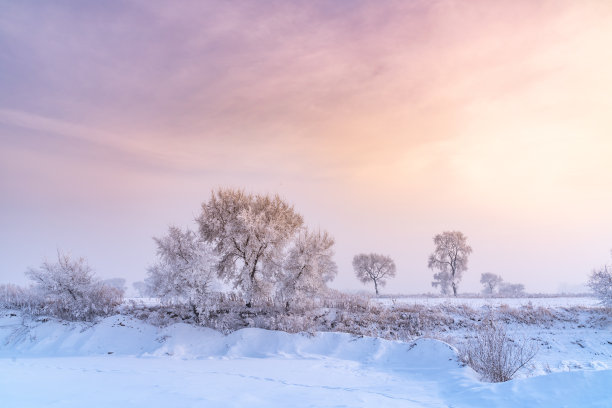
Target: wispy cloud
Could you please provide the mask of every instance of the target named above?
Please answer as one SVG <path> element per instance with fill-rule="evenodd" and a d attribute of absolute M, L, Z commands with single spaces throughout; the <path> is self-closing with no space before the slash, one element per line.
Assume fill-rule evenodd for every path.
<path fill-rule="evenodd" d="M 283 188 L 308 202 L 329 196 L 339 203 L 352 202 L 360 219 L 372 208 L 389 219 L 435 210 L 444 213 L 435 219 L 460 219 L 477 223 L 483 212 L 511 220 L 549 208 L 549 221 L 559 214 L 610 219 L 603 207 L 611 200 L 609 168 L 612 94 L 612 26 L 612 4 L 604 1 L 520 0 L 510 2 L 470 1 L 258 1 L 113 1 L 90 3 L 68 0 L 56 4 L 26 1 L 4 3 L 0 17 L 0 133 L 3 158 L 18 150 L 20 159 L 5 160 L 0 167 L 28 174 L 28 192 L 47 182 L 49 167 L 62 174 L 54 179 L 56 194 L 72 194 L 74 181 L 86 166 L 99 181 L 96 186 L 79 179 L 82 191 L 104 185 L 112 192 L 120 182 L 129 190 L 159 194 L 170 191 L 203 189 L 223 183 L 259 188 Z M 18 191 L 19 180 L 1 181 L 3 191 Z M 452 200 L 452 210 L 439 203 Z M 396 203 L 393 212 L 381 208 Z M 36 170 L 37 159 L 46 163 Z M 597 210 L 587 209 L 597 201 Z"/>

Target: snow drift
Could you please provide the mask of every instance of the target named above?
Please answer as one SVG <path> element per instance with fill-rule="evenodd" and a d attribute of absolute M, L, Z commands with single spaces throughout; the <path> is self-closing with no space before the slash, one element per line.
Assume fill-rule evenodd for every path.
<path fill-rule="evenodd" d="M 294 334 L 256 329 L 244 329 L 225 335 L 210 329 L 183 324 L 159 328 L 126 316 L 107 317 L 97 324 L 73 323 L 41 319 L 33 321 L 21 318 L 17 313 L 4 313 L 0 319 L 0 396 L 5 407 L 33 407 L 48 406 L 71 407 L 166 407 L 170 406 L 193 407 L 347 406 L 426 407 L 610 407 L 612 402 L 609 386 L 612 382 L 612 370 L 569 372 L 516 380 L 498 384 L 481 383 L 471 368 L 460 365 L 454 348 L 440 341 L 425 338 L 408 343 L 338 333 Z"/>
<path fill-rule="evenodd" d="M 0 357 L 59 357 L 105 355 L 145 357 L 157 357 L 168 356 L 184 359 L 225 358 L 315 358 L 328 357 L 387 367 L 414 368 L 460 366 L 455 349 L 446 343 L 430 339 L 421 339 L 411 343 L 405 343 L 369 337 L 358 337 L 343 333 L 292 334 L 253 328 L 239 330 L 226 336 L 212 329 L 185 324 L 176 324 L 161 328 L 150 325 L 130 317 L 117 315 L 103 319 L 97 324 L 78 323 L 44 319 L 26 322 L 16 314 L 9 314 L 0 319 Z"/>

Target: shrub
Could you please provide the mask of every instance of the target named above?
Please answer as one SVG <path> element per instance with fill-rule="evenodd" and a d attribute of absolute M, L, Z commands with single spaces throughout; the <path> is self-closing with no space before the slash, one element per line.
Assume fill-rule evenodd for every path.
<path fill-rule="evenodd" d="M 607 266 L 606 266 L 599 270 L 593 271 L 589 278 L 588 285 L 594 294 L 601 302 L 604 306 L 608 307 L 612 307 L 612 270 L 609 270 Z"/>
<path fill-rule="evenodd" d="M 0 308 L 5 309 L 14 309 L 23 311 L 27 313 L 31 313 L 36 310 L 39 310 L 42 306 L 42 299 L 32 290 L 28 288 L 24 288 L 13 284 L 4 284 L 0 286 Z"/>
<path fill-rule="evenodd" d="M 476 328 L 475 336 L 460 348 L 460 359 L 481 375 L 483 380 L 494 382 L 504 382 L 513 378 L 516 373 L 533 359 L 537 352 L 535 344 L 524 341 L 520 342 L 513 339 L 508 335 L 504 327 L 492 321 L 488 320 Z"/>
<path fill-rule="evenodd" d="M 97 316 L 105 316 L 113 313 L 116 307 L 122 303 L 123 293 L 120 289 L 108 286 L 96 279 L 91 269 L 84 258 L 72 259 L 69 255 L 58 253 L 58 262 L 45 261 L 38 269 L 31 268 L 25 273 L 36 283 L 31 292 L 35 299 L 36 308 L 29 311 L 35 314 L 48 314 L 62 319 L 71 320 L 91 321 Z"/>

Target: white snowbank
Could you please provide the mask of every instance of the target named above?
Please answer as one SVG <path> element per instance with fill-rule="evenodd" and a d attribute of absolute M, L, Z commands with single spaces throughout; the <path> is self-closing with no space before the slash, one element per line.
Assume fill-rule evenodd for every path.
<path fill-rule="evenodd" d="M 125 316 L 109 317 L 95 325 L 51 321 L 22 323 L 20 316 L 4 315 L 0 320 L 0 399 L 3 407 L 109 407 L 286 407 L 325 406 L 438 407 L 612 407 L 612 370 L 577 371 L 516 380 L 501 384 L 480 383 L 473 371 L 459 363 L 454 348 L 442 342 L 428 339 L 405 343 L 365 337 L 359 338 L 344 333 L 292 334 L 255 329 L 244 329 L 225 336 L 213 330 L 181 324 L 158 328 Z"/>
<path fill-rule="evenodd" d="M 212 329 L 185 324 L 176 324 L 162 328 L 158 328 L 131 317 L 118 315 L 103 319 L 97 324 L 73 323 L 52 321 L 23 323 L 18 316 L 6 316 L 0 320 L 0 357 L 64 357 L 71 356 L 116 355 L 148 357 L 170 356 L 185 359 L 220 358 L 313 358 L 328 357 L 390 367 L 429 367 L 447 368 L 450 360 L 451 365 L 458 365 L 455 348 L 437 340 L 423 339 L 410 343 L 397 342 L 368 337 L 358 337 L 343 333 L 296 334 L 252 328 L 239 330 L 226 336 Z"/>

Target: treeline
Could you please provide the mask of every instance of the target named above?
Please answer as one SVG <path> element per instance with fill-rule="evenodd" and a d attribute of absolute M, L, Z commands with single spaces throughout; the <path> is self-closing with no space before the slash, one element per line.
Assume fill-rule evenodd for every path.
<path fill-rule="evenodd" d="M 325 303 L 339 294 L 326 286 L 337 275 L 338 269 L 334 260 L 334 239 L 327 231 L 308 228 L 303 218 L 292 206 L 276 195 L 249 194 L 242 190 L 218 189 L 202 205 L 193 230 L 170 226 L 165 236 L 154 238 L 157 248 L 157 260 L 148 270 L 146 280 L 140 283 L 138 289 L 149 296 L 160 299 L 162 305 L 187 310 L 196 322 L 200 323 L 221 308 L 240 305 L 245 308 L 261 310 L 269 308 L 288 313 Z M 20 309 L 33 314 L 47 314 L 70 320 L 88 320 L 114 313 L 123 300 L 125 280 L 121 279 L 103 281 L 97 278 L 86 260 L 58 252 L 56 262 L 45 261 L 37 268 L 31 268 L 25 273 L 34 283 L 29 289 L 7 284 L 0 287 L 0 306 Z M 434 236 L 434 248 L 427 265 L 434 271 L 432 286 L 437 287 L 443 295 L 458 295 L 458 288 L 472 251 L 464 234 L 458 231 L 447 231 Z M 380 288 L 396 275 L 396 265 L 389 256 L 372 253 L 355 255 L 353 267 L 357 278 L 364 283 L 373 283 L 377 296 Z M 507 283 L 498 275 L 486 273 L 481 276 L 484 295 L 520 296 L 524 293 L 524 285 Z M 591 274 L 589 285 L 606 305 L 612 305 L 612 273 L 605 267 Z M 217 288 L 223 285 L 229 286 L 230 292 L 221 295 Z"/>

